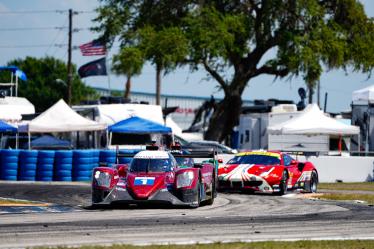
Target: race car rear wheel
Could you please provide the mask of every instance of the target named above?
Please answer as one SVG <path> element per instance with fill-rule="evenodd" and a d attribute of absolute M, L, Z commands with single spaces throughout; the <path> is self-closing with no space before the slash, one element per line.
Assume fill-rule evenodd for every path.
<path fill-rule="evenodd" d="M 283 171 L 281 180 L 279 186 L 279 195 L 284 195 L 288 192 L 287 191 L 288 186 L 287 188 L 288 174 L 286 170 L 284 171 Z"/>

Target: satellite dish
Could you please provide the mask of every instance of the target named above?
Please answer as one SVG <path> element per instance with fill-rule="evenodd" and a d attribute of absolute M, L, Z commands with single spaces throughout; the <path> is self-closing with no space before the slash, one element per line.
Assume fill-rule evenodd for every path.
<path fill-rule="evenodd" d="M 298 93 L 301 99 L 305 99 L 306 97 L 306 90 L 304 88 L 300 87 L 298 90 Z"/>

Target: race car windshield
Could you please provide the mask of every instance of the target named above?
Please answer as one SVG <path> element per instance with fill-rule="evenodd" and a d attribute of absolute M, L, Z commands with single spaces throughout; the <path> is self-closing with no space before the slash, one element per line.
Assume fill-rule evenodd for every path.
<path fill-rule="evenodd" d="M 247 155 L 243 156 L 237 156 L 231 159 L 227 164 L 251 164 L 270 165 L 275 165 L 280 164 L 280 162 L 279 158 L 271 156 L 261 155 Z"/>
<path fill-rule="evenodd" d="M 158 159 L 138 158 L 134 158 L 130 166 L 130 172 L 166 172 L 171 170 L 171 163 L 170 159 Z"/>

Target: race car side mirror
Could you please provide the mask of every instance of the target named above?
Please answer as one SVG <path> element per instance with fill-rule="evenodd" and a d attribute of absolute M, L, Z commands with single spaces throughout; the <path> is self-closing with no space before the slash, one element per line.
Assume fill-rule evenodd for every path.
<path fill-rule="evenodd" d="M 305 163 L 298 163 L 298 170 L 301 171 L 304 169 L 305 165 Z"/>
<path fill-rule="evenodd" d="M 222 159 L 218 159 L 218 163 L 223 163 L 223 160 Z"/>
<path fill-rule="evenodd" d="M 128 166 L 129 165 L 119 165 L 117 169 L 119 177 L 122 177 L 123 178 L 127 176 Z"/>
<path fill-rule="evenodd" d="M 293 165 L 297 164 L 297 161 L 295 160 L 291 160 L 291 164 Z"/>

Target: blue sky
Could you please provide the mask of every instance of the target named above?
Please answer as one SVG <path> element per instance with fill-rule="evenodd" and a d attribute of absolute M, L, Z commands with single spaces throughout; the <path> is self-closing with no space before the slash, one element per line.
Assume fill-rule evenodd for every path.
<path fill-rule="evenodd" d="M 31 0 L 27 1 L 13 0 L 0 0 L 0 38 L 0 65 L 4 65 L 9 61 L 16 58 L 23 58 L 27 56 L 39 57 L 52 56 L 67 61 L 67 47 L 58 47 L 52 44 L 67 44 L 67 29 L 54 29 L 54 27 L 68 26 L 68 16 L 66 12 L 62 13 L 53 12 L 49 13 L 19 13 L 11 14 L 3 12 L 46 10 L 66 10 L 70 8 L 76 11 L 89 11 L 73 16 L 73 28 L 83 29 L 73 34 L 73 45 L 80 45 L 96 38 L 96 34 L 86 30 L 94 24 L 90 21 L 96 16 L 93 11 L 100 3 L 95 0 Z M 321 104 L 323 104 L 325 92 L 328 92 L 327 110 L 331 112 L 339 112 L 350 108 L 352 91 L 374 84 L 374 79 L 368 79 L 366 74 L 346 72 L 340 70 L 334 70 L 321 75 Z M 217 89 L 217 84 L 212 80 L 206 80 L 206 73 L 202 70 L 192 73 L 187 66 L 163 77 L 162 93 L 167 94 L 198 96 L 208 96 L 212 94 L 217 97 L 223 97 L 222 92 Z M 274 98 L 298 101 L 297 89 L 305 85 L 300 77 L 289 80 L 276 80 L 271 76 L 263 75 L 250 81 L 242 97 L 249 100 Z M 155 70 L 151 65 L 147 65 L 140 76 L 134 78 L 132 90 L 155 93 Z M 99 76 L 83 79 L 87 85 L 101 87 L 108 87 L 108 77 Z M 72 61 L 79 66 L 89 61 L 99 58 L 94 56 L 88 57 L 81 56 L 78 50 L 73 50 Z M 111 74 L 110 79 L 111 89 L 123 89 L 125 78 Z M 369 17 L 374 17 L 374 1 L 368 0 L 361 0 Z M 14 29 L 34 27 L 52 28 L 37 30 L 14 30 Z M 110 54 L 116 53 L 115 47 Z M 26 46 L 21 48 L 18 46 Z"/>

